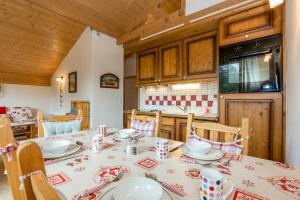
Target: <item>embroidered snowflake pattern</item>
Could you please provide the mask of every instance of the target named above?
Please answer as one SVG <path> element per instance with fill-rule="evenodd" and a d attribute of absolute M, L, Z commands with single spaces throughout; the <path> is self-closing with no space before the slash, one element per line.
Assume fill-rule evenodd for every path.
<path fill-rule="evenodd" d="M 174 174 L 175 172 L 175 170 L 173 169 L 167 169 L 166 173 L 167 172 L 169 174 Z"/>
<path fill-rule="evenodd" d="M 246 165 L 245 168 L 246 169 L 250 171 L 252 171 L 256 169 L 254 167 L 250 165 Z"/>

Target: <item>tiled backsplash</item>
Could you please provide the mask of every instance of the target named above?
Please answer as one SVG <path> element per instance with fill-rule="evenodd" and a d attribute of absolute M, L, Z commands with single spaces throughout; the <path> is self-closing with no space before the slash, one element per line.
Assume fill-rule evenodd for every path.
<path fill-rule="evenodd" d="M 208 82 L 200 82 L 200 89 L 193 89 L 173 90 L 171 86 L 166 86 L 146 87 L 140 89 L 140 103 L 139 101 L 140 108 L 138 109 L 145 111 L 156 110 L 160 110 L 164 111 L 168 113 L 178 113 L 182 112 L 178 107 L 178 106 L 182 108 L 186 106 L 188 112 L 192 112 L 197 115 L 210 114 L 217 114 L 218 107 L 217 102 L 217 81 L 212 81 Z"/>

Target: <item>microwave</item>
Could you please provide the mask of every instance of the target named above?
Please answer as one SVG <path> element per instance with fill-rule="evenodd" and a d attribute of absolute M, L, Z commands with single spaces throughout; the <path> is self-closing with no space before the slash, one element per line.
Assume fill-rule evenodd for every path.
<path fill-rule="evenodd" d="M 226 94 L 227 93 L 239 93 L 262 92 L 278 92 L 282 90 L 282 82 L 281 78 L 282 66 L 282 38 L 281 34 L 275 35 L 250 41 L 245 42 L 228 46 L 220 47 L 219 50 L 219 85 L 220 93 Z"/>

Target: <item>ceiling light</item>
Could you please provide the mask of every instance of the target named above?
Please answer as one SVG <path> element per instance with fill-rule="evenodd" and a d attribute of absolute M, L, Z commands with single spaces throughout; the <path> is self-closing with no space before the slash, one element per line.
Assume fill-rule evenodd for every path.
<path fill-rule="evenodd" d="M 193 83 L 189 84 L 180 84 L 172 85 L 172 89 L 174 90 L 178 90 L 191 89 L 200 89 L 200 84 L 198 83 Z"/>
<path fill-rule="evenodd" d="M 270 8 L 274 8 L 280 5 L 285 1 L 283 0 L 269 0 Z"/>

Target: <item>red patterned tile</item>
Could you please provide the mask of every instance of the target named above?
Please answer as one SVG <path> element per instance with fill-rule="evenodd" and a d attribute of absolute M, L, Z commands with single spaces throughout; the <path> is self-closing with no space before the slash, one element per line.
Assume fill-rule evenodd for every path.
<path fill-rule="evenodd" d="M 68 177 L 62 172 L 49 176 L 48 177 L 48 181 L 52 186 L 56 186 L 70 182 L 71 182 L 71 179 Z"/>
<path fill-rule="evenodd" d="M 160 98 L 159 96 L 156 96 L 156 99 L 157 101 L 161 99 Z"/>
<path fill-rule="evenodd" d="M 192 101 L 196 101 L 196 95 L 191 95 L 191 99 Z"/>
<path fill-rule="evenodd" d="M 155 160 L 149 157 L 147 157 L 137 162 L 136 165 L 142 168 L 147 170 L 151 170 L 157 166 L 158 165 L 158 161 Z"/>
<path fill-rule="evenodd" d="M 191 101 L 186 101 L 186 106 L 191 106 Z"/>
<path fill-rule="evenodd" d="M 166 101 L 168 100 L 168 96 L 163 96 L 163 100 Z"/>
<path fill-rule="evenodd" d="M 184 95 L 181 96 L 181 101 L 185 101 L 186 100 L 186 96 Z"/>
<path fill-rule="evenodd" d="M 152 100 L 152 96 L 149 96 L 149 100 Z"/>
<path fill-rule="evenodd" d="M 181 101 L 176 101 L 176 106 L 181 106 Z"/>
<path fill-rule="evenodd" d="M 162 105 L 164 104 L 164 101 L 159 101 L 159 104 Z"/>
<path fill-rule="evenodd" d="M 172 101 L 169 101 L 167 102 L 170 107 L 172 105 Z"/>
<path fill-rule="evenodd" d="M 149 105 L 149 100 L 146 100 L 145 103 L 147 105 Z"/>
<path fill-rule="evenodd" d="M 208 99 L 208 95 L 202 95 L 202 101 L 207 101 Z"/>
<path fill-rule="evenodd" d="M 197 107 L 201 107 L 202 106 L 202 102 L 200 101 L 196 101 L 196 105 Z"/>
<path fill-rule="evenodd" d="M 173 95 L 172 98 L 173 101 L 176 101 L 176 96 Z"/>
<path fill-rule="evenodd" d="M 152 105 L 156 105 L 156 101 L 153 100 L 152 103 Z"/>
<path fill-rule="evenodd" d="M 208 101 L 208 107 L 212 107 L 213 105 L 213 101 Z"/>

